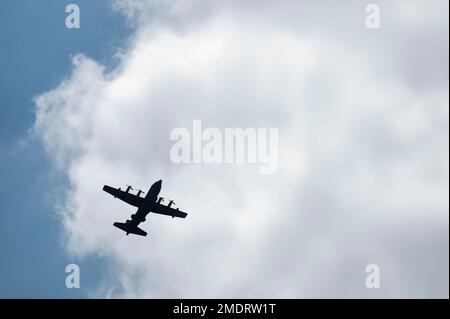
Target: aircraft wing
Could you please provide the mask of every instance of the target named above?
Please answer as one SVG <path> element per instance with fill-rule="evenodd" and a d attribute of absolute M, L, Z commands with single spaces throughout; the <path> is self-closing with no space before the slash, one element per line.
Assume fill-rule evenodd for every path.
<path fill-rule="evenodd" d="M 128 193 L 122 190 L 108 186 L 109 185 L 104 185 L 103 190 L 108 193 L 112 195 L 116 198 L 118 198 L 127 203 L 133 206 L 137 207 L 141 207 L 144 200 L 144 198 L 138 196 L 130 193 Z"/>
<path fill-rule="evenodd" d="M 172 208 L 158 203 L 155 203 L 155 205 L 153 209 L 152 210 L 153 213 L 161 214 L 170 216 L 175 217 L 181 218 L 185 218 L 188 214 L 177 209 Z"/>

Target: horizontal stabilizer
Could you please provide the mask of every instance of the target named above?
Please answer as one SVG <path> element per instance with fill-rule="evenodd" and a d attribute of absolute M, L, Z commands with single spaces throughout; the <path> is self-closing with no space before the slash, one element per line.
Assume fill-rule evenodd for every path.
<path fill-rule="evenodd" d="M 129 232 L 130 233 L 142 236 L 146 236 L 147 234 L 148 233 L 144 231 L 136 226 L 133 226 L 129 224 L 117 222 L 116 221 L 113 225 L 118 228 L 126 232 L 128 236 Z"/>

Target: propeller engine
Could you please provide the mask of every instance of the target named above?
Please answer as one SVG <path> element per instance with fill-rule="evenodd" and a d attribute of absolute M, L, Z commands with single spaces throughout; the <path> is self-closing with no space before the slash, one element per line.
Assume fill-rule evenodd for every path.
<path fill-rule="evenodd" d="M 139 189 L 137 195 L 139 197 L 141 193 L 145 194 L 145 192 L 143 192 L 143 191 Z"/>
<path fill-rule="evenodd" d="M 169 207 L 173 206 L 171 205 L 176 203 L 172 200 L 170 200 L 167 206 Z"/>

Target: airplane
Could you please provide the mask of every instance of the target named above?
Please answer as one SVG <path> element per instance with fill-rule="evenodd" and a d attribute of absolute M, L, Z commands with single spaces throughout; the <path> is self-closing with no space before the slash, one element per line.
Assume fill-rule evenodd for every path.
<path fill-rule="evenodd" d="M 114 198 L 118 198 L 127 203 L 138 208 L 136 213 L 131 215 L 131 218 L 124 223 L 116 222 L 112 225 L 126 232 L 126 235 L 133 234 L 142 236 L 146 236 L 147 232 L 137 227 L 140 223 L 145 221 L 147 216 L 150 212 L 180 218 L 185 218 L 188 214 L 182 211 L 177 208 L 175 209 L 170 206 L 175 203 L 171 200 L 167 206 L 161 204 L 164 199 L 161 197 L 158 198 L 162 185 L 162 180 L 159 180 L 151 186 L 145 197 L 140 197 L 140 194 L 144 191 L 138 190 L 136 196 L 128 191 L 133 188 L 129 185 L 126 191 L 106 185 L 102 186 L 104 191 L 114 196 Z"/>

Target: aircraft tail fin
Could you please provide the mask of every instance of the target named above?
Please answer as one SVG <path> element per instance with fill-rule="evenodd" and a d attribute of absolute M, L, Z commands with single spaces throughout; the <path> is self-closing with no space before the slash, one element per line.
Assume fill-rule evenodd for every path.
<path fill-rule="evenodd" d="M 126 232 L 128 236 L 129 232 L 130 233 L 142 236 L 146 236 L 147 234 L 148 233 L 144 231 L 136 226 L 133 226 L 129 224 L 125 223 L 115 222 L 113 225 L 118 228 Z"/>

